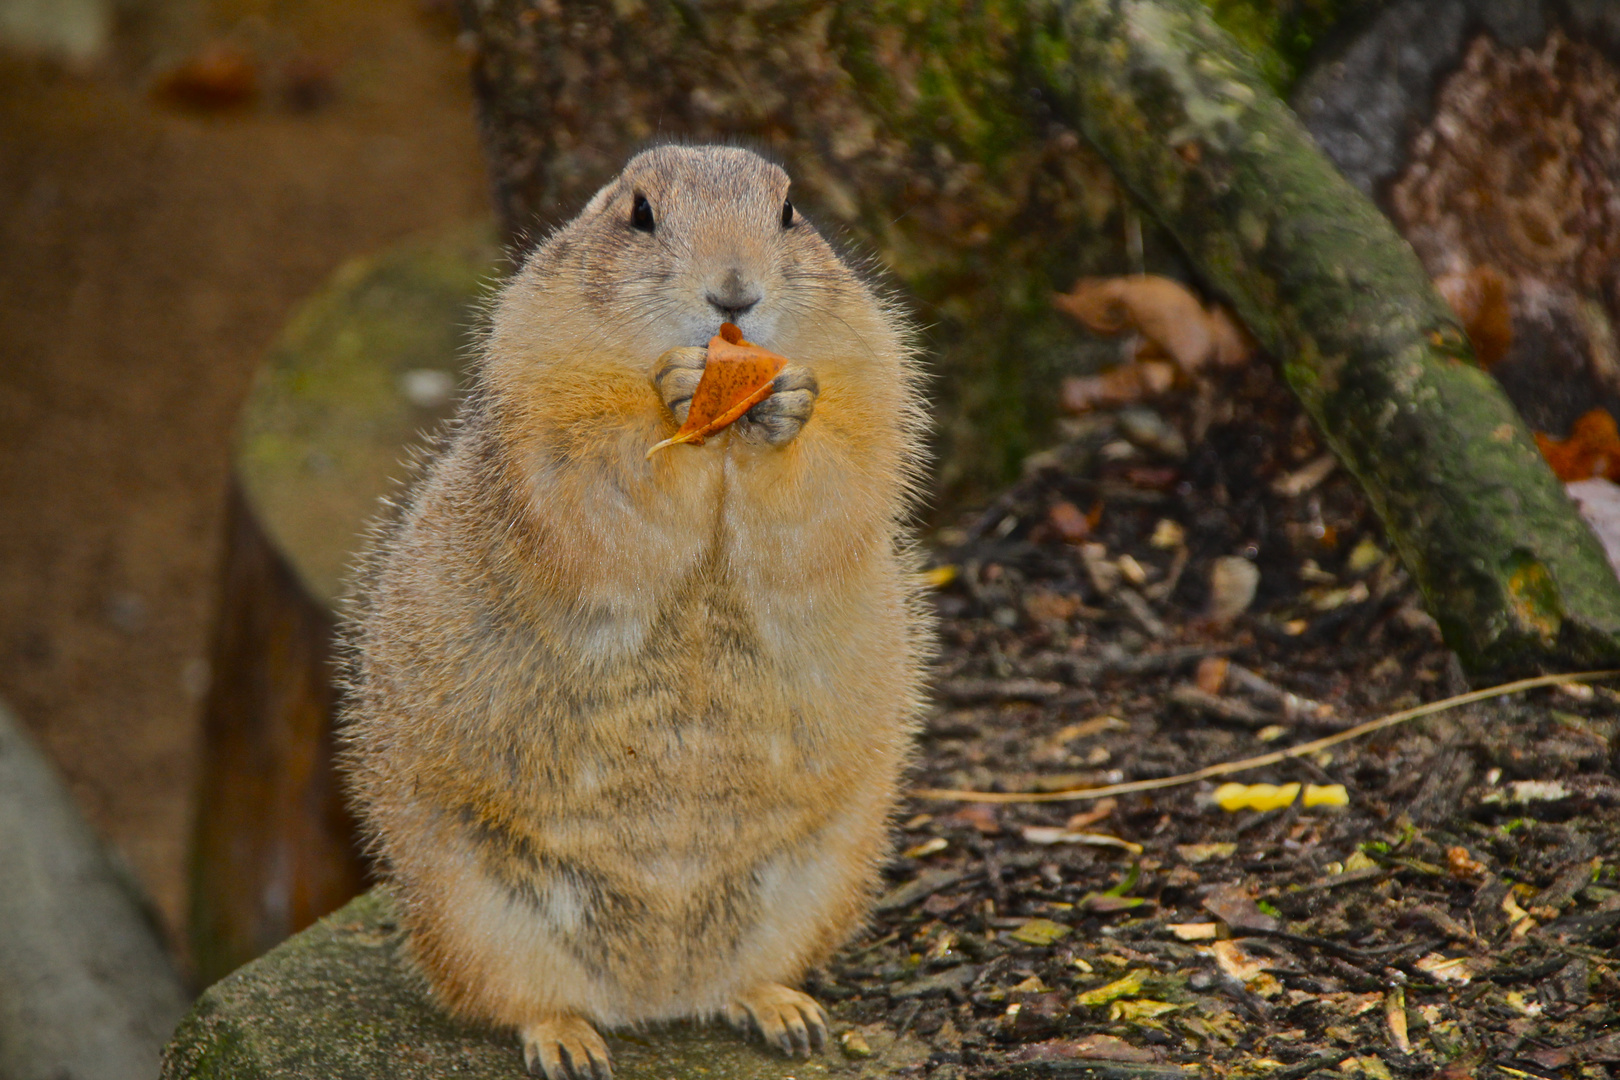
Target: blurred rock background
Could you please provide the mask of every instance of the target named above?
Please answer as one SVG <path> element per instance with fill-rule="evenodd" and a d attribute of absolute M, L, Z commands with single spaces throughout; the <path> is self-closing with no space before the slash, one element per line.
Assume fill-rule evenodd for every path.
<path fill-rule="evenodd" d="M 256 368 L 293 308 L 346 260 L 412 235 L 487 218 L 488 204 L 457 20 L 446 7 L 409 0 L 3 0 L 0 4 L 0 433 L 0 693 L 65 777 L 80 806 L 154 899 L 172 945 L 182 942 L 200 704 L 209 687 L 208 639 L 219 564 L 232 429 Z"/>

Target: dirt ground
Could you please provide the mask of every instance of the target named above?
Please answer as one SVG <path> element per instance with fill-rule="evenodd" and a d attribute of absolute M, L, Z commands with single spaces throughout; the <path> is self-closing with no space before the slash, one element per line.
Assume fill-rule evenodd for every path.
<path fill-rule="evenodd" d="M 0 53 L 0 566 L 0 691 L 60 766 L 93 822 L 135 869 L 173 932 L 184 909 L 184 862 L 231 429 L 256 364 L 292 307 L 347 257 L 489 213 L 464 59 L 442 9 L 408 0 L 207 0 L 96 68 L 74 72 L 30 57 Z M 158 73 L 223 42 L 237 67 L 167 98 L 152 93 Z M 258 84 L 258 94 L 233 106 L 208 104 L 239 92 L 244 68 Z"/>
<path fill-rule="evenodd" d="M 1167 778 L 1343 732 L 1352 725 L 1468 689 L 1355 483 L 1335 467 L 1267 363 L 1190 394 L 1078 420 L 1067 443 L 1033 461 L 1026 479 L 943 537 L 935 556 L 942 638 L 937 711 L 926 720 L 915 781 L 897 857 L 870 931 L 810 984 L 829 1002 L 849 1055 L 899 1029 L 929 1041 L 928 1077 L 1162 1079 L 1215 1075 L 1297 1080 L 1323 1070 L 1344 1077 L 1609 1077 L 1620 1067 L 1620 695 L 1609 685 L 1559 685 L 1414 721 L 1278 763 L 1162 790 L 1051 802 L 1015 797 Z M 1344 805 L 1221 806 L 1220 782 L 1336 788 Z"/>

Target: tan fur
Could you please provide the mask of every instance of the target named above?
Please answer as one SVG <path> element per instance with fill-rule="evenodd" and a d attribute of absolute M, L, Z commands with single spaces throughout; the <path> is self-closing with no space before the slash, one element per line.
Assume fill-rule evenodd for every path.
<path fill-rule="evenodd" d="M 746 150 L 666 147 L 644 153 L 531 256 L 498 298 L 476 388 L 457 428 L 369 556 L 364 599 L 352 626 L 353 673 L 345 736 L 354 796 L 402 909 L 416 956 L 446 1005 L 459 1014 L 521 1029 L 531 1061 L 552 1075 L 559 1054 L 596 1053 L 578 1019 L 611 1027 L 692 1015 L 750 1016 L 765 1033 L 794 1038 L 820 1009 L 787 989 L 858 927 L 887 847 L 886 831 L 916 712 L 928 636 L 903 523 L 917 480 L 921 426 L 907 327 L 804 222 L 781 226 L 788 176 Z M 653 379 L 655 362 L 670 349 L 704 345 L 723 319 L 712 295 L 754 288 L 760 302 L 736 319 L 748 338 L 808 369 L 800 384 L 820 387 L 807 423 L 780 446 L 743 421 L 705 444 L 644 455 L 677 424 Z M 629 224 L 638 192 L 657 214 L 651 235 Z"/>

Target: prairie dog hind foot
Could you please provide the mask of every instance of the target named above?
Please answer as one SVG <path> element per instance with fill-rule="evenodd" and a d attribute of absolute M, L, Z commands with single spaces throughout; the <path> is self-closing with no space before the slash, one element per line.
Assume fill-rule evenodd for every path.
<path fill-rule="evenodd" d="M 809 1055 L 812 1050 L 821 1051 L 827 1044 L 828 1022 L 824 1009 L 810 996 L 779 984 L 763 983 L 740 995 L 727 1004 L 723 1014 L 729 1023 L 740 1030 L 757 1030 L 766 1042 L 777 1047 L 790 1057 Z"/>
<path fill-rule="evenodd" d="M 726 1021 L 742 1032 L 757 1031 L 767 1044 L 773 1045 L 790 1057 L 808 1056 L 811 1052 L 824 1050 L 828 1041 L 828 1017 L 821 1005 L 805 993 L 774 983 L 763 983 L 731 1000 L 723 1010 Z M 563 1015 L 532 1022 L 519 1028 L 526 1071 L 545 1080 L 612 1080 L 611 1058 L 604 1039 L 589 1022 L 577 1016 Z"/>
<path fill-rule="evenodd" d="M 545 1080 L 612 1080 L 611 1059 L 604 1040 L 590 1023 L 578 1016 L 557 1016 L 523 1025 L 520 1030 L 525 1066 L 531 1075 L 543 1076 Z"/>

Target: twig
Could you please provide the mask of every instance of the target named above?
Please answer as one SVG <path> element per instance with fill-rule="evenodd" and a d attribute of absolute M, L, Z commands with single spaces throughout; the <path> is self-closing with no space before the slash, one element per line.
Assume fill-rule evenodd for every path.
<path fill-rule="evenodd" d="M 1320 1055 L 1314 1056 L 1296 1064 L 1275 1070 L 1266 1076 L 1265 1080 L 1301 1080 L 1318 1071 L 1334 1069 L 1347 1059 L 1355 1055 L 1356 1050 L 1334 1050 Z"/>
<path fill-rule="evenodd" d="M 1114 675 L 1149 675 L 1169 672 L 1204 657 L 1227 654 L 1234 651 L 1233 647 L 1179 646 L 1158 651 L 1088 660 L 1064 654 L 1048 652 L 1030 657 L 1025 666 L 1036 675 L 1062 671 L 1074 683 L 1084 683 Z"/>
<path fill-rule="evenodd" d="M 1170 692 L 1169 700 L 1173 703 L 1196 713 L 1203 713 L 1220 720 L 1258 729 L 1274 722 L 1279 718 L 1264 712 L 1243 701 L 1206 692 L 1191 684 L 1174 687 Z"/>
<path fill-rule="evenodd" d="M 1170 636 L 1170 631 L 1139 592 L 1129 587 L 1119 587 L 1115 597 L 1120 605 L 1137 625 L 1153 640 L 1162 640 Z"/>
<path fill-rule="evenodd" d="M 1046 701 L 1061 694 L 1068 688 L 1063 683 L 1026 679 L 960 678 L 946 681 L 937 686 L 940 696 L 954 704 L 967 704 L 1008 700 Z"/>
<path fill-rule="evenodd" d="M 1217 764 L 1176 776 L 1079 789 L 1069 789 L 1052 792 L 1018 793 L 986 792 L 949 789 L 920 789 L 912 793 L 917 798 L 1009 804 L 1088 800 L 1180 786 L 1310 755 L 1347 741 L 1415 719 L 1477 702 L 1554 684 L 1605 679 L 1620 676 L 1620 669 L 1587 672 L 1542 675 L 1454 696 L 1384 716 L 1313 741 L 1255 757 Z"/>
<path fill-rule="evenodd" d="M 1250 926 L 1246 927 L 1229 925 L 1234 938 L 1259 937 L 1277 940 L 1321 951 L 1345 961 L 1360 965 L 1378 964 L 1379 960 L 1376 952 L 1355 948 L 1325 938 L 1298 934 L 1282 930 Z"/>
<path fill-rule="evenodd" d="M 1230 664 L 1227 670 L 1227 679 L 1230 684 L 1280 710 L 1289 721 L 1330 722 L 1334 710 L 1330 705 L 1297 695 L 1270 682 L 1255 672 L 1236 664 Z M 1330 726 L 1341 726 L 1335 723 Z"/>
<path fill-rule="evenodd" d="M 1188 565 L 1189 557 L 1189 550 L 1184 544 L 1177 547 L 1172 557 L 1172 561 L 1163 579 L 1156 583 L 1146 586 L 1142 590 L 1147 599 L 1160 601 L 1167 600 L 1175 590 L 1183 573 Z"/>
<path fill-rule="evenodd" d="M 1357 884 L 1368 881 L 1380 879 L 1389 875 L 1390 871 L 1384 866 L 1371 866 L 1345 872 L 1327 877 L 1303 886 L 1300 891 L 1304 893 L 1329 890 L 1340 886 Z"/>

